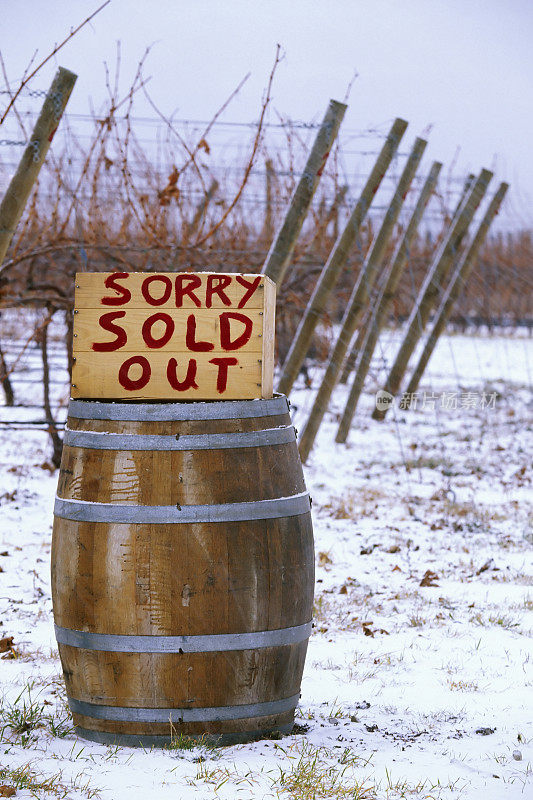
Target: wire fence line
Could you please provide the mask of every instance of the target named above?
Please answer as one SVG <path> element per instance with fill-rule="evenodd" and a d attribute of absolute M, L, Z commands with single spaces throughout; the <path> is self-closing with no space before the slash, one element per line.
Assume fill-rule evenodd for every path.
<path fill-rule="evenodd" d="M 42 392 L 67 391 L 71 351 L 74 274 L 79 270 L 112 270 L 261 272 L 275 231 L 280 224 L 309 149 L 309 137 L 320 126 L 296 122 L 266 123 L 257 156 L 250 156 L 250 140 L 257 123 L 146 118 L 130 115 L 66 115 L 40 178 L 15 233 L 0 278 L 0 308 L 9 312 L 0 318 L 0 378 L 8 405 L 15 405 L 25 386 L 37 387 L 51 371 Z M 360 131 L 344 130 L 333 147 L 292 256 L 291 265 L 277 295 L 277 361 L 282 364 L 317 279 L 360 194 L 363 183 L 386 135 L 379 125 Z M 532 330 L 528 298 L 532 282 L 532 234 L 528 230 L 490 235 L 449 322 L 449 330 Z M 334 328 L 342 317 L 353 286 L 379 230 L 410 151 L 398 148 L 346 259 L 303 368 L 303 378 L 310 363 L 320 369 L 330 350 Z M 406 269 L 396 289 L 385 322 L 386 333 L 403 328 L 431 261 L 449 226 L 465 180 L 449 168 L 425 211 L 421 228 L 410 244 Z M 415 177 L 383 255 L 384 264 L 392 258 L 425 177 L 422 169 Z M 0 143 L 0 179 L 6 180 L 17 161 L 12 152 L 29 141 L 11 130 Z M 47 415 L 45 430 L 60 430 L 67 398 L 57 396 L 52 419 Z M 52 344 L 49 333 L 58 324 L 64 326 L 64 345 Z M 43 420 L 13 418 L 13 426 L 39 426 Z M 32 375 L 23 374 L 24 353 L 32 353 Z M 59 365 L 51 362 L 62 349 L 63 377 L 58 377 Z M 381 340 L 379 356 L 390 360 Z M 12 316 L 24 321 L 23 334 Z M 29 128 L 33 114 L 22 115 Z M 369 292 L 369 305 L 377 298 Z"/>

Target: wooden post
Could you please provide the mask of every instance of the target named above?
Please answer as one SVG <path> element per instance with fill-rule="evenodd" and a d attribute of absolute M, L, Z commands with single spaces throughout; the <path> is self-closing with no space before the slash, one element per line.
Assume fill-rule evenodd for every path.
<path fill-rule="evenodd" d="M 5 399 L 5 406 L 14 406 L 14 393 L 3 351 L 0 344 L 0 382 L 3 388 Z"/>
<path fill-rule="evenodd" d="M 359 319 L 367 301 L 378 270 L 382 263 L 388 241 L 395 225 L 406 195 L 427 144 L 425 140 L 417 138 L 400 178 L 396 190 L 388 208 L 379 231 L 371 247 L 351 296 L 341 324 L 341 330 L 316 397 L 310 414 L 299 441 L 299 449 L 302 462 L 306 461 L 327 408 L 347 351 Z"/>
<path fill-rule="evenodd" d="M 332 204 L 326 216 L 324 223 L 324 231 L 333 219 L 333 236 L 336 241 L 338 237 L 339 227 L 339 210 L 343 203 L 348 190 L 348 185 L 343 185 L 337 190 Z"/>
<path fill-rule="evenodd" d="M 346 360 L 340 380 L 340 383 L 346 383 L 351 372 L 354 368 L 358 359 L 359 354 L 365 343 L 367 335 L 367 330 L 361 329 L 358 335 L 355 343 L 349 356 Z M 459 201 L 452 217 L 452 221 L 457 214 L 468 192 L 472 185 L 475 178 L 474 174 L 469 174 L 467 178 Z M 382 293 L 380 288 L 378 300 L 378 305 L 381 301 Z M 399 271 L 403 271 L 403 264 Z"/>
<path fill-rule="evenodd" d="M 438 162 L 434 162 L 423 187 L 404 234 L 398 245 L 389 270 L 386 281 L 366 330 L 366 335 L 361 347 L 362 353 L 337 434 L 335 442 L 342 443 L 346 440 L 357 405 L 372 358 L 377 341 L 385 321 L 387 312 L 391 301 L 395 294 L 400 279 L 409 257 L 409 250 L 421 219 L 435 188 L 442 164 Z M 354 363 L 357 356 L 358 350 L 353 349 Z"/>
<path fill-rule="evenodd" d="M 264 236 L 267 242 L 271 241 L 273 233 L 273 226 L 272 222 L 273 218 L 272 213 L 272 193 L 274 174 L 274 167 L 271 159 L 267 159 L 265 163 L 265 209 L 264 232 Z"/>
<path fill-rule="evenodd" d="M 60 67 L 57 72 L 45 99 L 30 140 L 23 154 L 16 172 L 12 178 L 0 205 L 0 270 L 18 222 L 22 214 L 33 186 L 37 178 L 77 78 L 75 74 Z"/>
<path fill-rule="evenodd" d="M 302 174 L 291 199 L 289 207 L 281 227 L 269 251 L 261 272 L 275 282 L 278 288 L 282 282 L 311 201 L 313 197 L 330 151 L 336 137 L 347 107 L 345 104 L 331 100 Z"/>
<path fill-rule="evenodd" d="M 507 183 L 502 183 L 495 194 L 485 214 L 469 247 L 463 255 L 454 273 L 451 281 L 443 297 L 434 323 L 418 363 L 410 379 L 406 392 L 406 407 L 410 407 L 409 399 L 417 389 L 423 374 L 439 338 L 444 330 L 453 308 L 470 275 L 480 250 L 484 242 L 491 224 L 497 214 L 509 187 Z"/>
<path fill-rule="evenodd" d="M 330 293 L 338 278 L 340 272 L 347 260 L 350 250 L 354 243 L 366 214 L 386 172 L 397 150 L 408 123 L 397 117 L 390 131 L 358 201 L 343 231 L 339 237 L 323 269 L 296 333 L 293 343 L 286 358 L 278 388 L 279 392 L 289 395 L 309 348 L 317 324 L 325 309 Z"/>
<path fill-rule="evenodd" d="M 191 223 L 187 231 L 187 236 L 190 237 L 196 230 L 205 214 L 209 204 L 218 190 L 219 184 L 217 180 L 213 179 L 207 191 L 196 209 Z"/>
<path fill-rule="evenodd" d="M 387 275 L 384 271 L 380 276 L 379 281 L 379 285 L 375 287 L 370 298 L 369 303 L 362 316 L 358 325 L 357 334 L 354 338 L 351 351 L 345 360 L 339 380 L 339 384 L 345 384 L 359 359 L 360 354 L 367 337 L 368 331 L 368 327 L 372 322 L 375 305 L 379 303 L 382 295 L 383 281 L 387 279 Z"/>
<path fill-rule="evenodd" d="M 449 231 L 438 250 L 418 295 L 417 300 L 408 320 L 406 335 L 399 350 L 383 389 L 394 397 L 398 392 L 410 358 L 426 325 L 439 294 L 441 282 L 453 263 L 459 247 L 477 208 L 482 200 L 492 176 L 490 171 L 483 169 L 453 220 Z M 375 408 L 371 416 L 378 420 L 384 419 L 387 411 Z"/>

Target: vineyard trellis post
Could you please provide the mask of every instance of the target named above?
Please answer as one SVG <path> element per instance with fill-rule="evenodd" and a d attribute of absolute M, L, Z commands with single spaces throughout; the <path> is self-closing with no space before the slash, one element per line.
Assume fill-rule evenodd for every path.
<path fill-rule="evenodd" d="M 410 379 L 406 392 L 405 408 L 409 408 L 411 404 L 409 399 L 415 393 L 438 340 L 444 329 L 462 289 L 466 284 L 473 268 L 480 250 L 484 242 L 491 224 L 497 214 L 509 187 L 508 183 L 502 183 L 493 197 L 470 245 L 463 255 L 455 270 L 451 281 L 443 297 L 434 322 L 417 365 Z"/>
<path fill-rule="evenodd" d="M 61 461 L 63 442 L 58 432 L 56 423 L 53 417 L 50 399 L 50 373 L 48 351 L 48 328 L 53 315 L 53 309 L 47 307 L 47 316 L 40 330 L 37 340 L 41 350 L 43 374 L 43 408 L 50 438 L 52 445 L 52 463 L 54 467 L 59 468 Z"/>
<path fill-rule="evenodd" d="M 379 311 L 379 307 L 382 303 L 385 286 L 392 271 L 396 274 L 398 269 L 398 276 L 393 289 L 387 284 L 387 292 L 395 292 L 397 283 L 400 279 L 409 253 L 409 242 L 416 234 L 416 229 L 432 193 L 427 194 L 431 180 L 431 171 L 430 171 L 404 235 L 405 245 L 399 244 L 393 259 L 402 258 L 405 254 L 405 259 L 399 264 L 392 264 L 382 283 L 377 289 L 374 308 L 370 308 L 362 321 L 350 354 L 344 363 L 339 383 L 346 383 L 352 371 L 360 360 L 361 354 L 366 345 L 368 335 L 368 327 L 370 323 L 375 324 L 374 320 Z M 467 193 L 465 188 L 457 207 L 458 209 Z M 410 232 L 410 226 L 414 224 L 414 230 Z M 443 164 L 436 173 L 438 174 Z M 385 304 L 388 308 L 389 301 Z M 434 162 L 434 166 L 440 162 Z"/>
<path fill-rule="evenodd" d="M 398 392 L 410 358 L 421 336 L 439 296 L 441 283 L 449 271 L 463 239 L 492 177 L 492 172 L 483 169 L 472 187 L 455 217 L 448 232 L 436 254 L 420 290 L 415 304 L 407 322 L 407 331 L 385 383 L 382 389 L 394 397 Z M 373 419 L 383 420 L 388 410 L 375 407 L 372 415 Z"/>
<path fill-rule="evenodd" d="M 265 209 L 264 234 L 266 241 L 270 242 L 273 235 L 273 217 L 272 210 L 273 184 L 275 175 L 273 162 L 269 157 L 265 162 Z"/>
<path fill-rule="evenodd" d="M 409 257 L 409 250 L 421 219 L 435 188 L 442 165 L 438 162 L 434 162 L 427 177 L 409 221 L 404 234 L 398 245 L 386 278 L 386 282 L 372 312 L 366 331 L 362 352 L 335 440 L 338 443 L 345 443 L 348 434 L 379 335 L 384 324 L 390 303 L 394 296 L 400 279 Z"/>
<path fill-rule="evenodd" d="M 9 373 L 1 343 L 0 344 L 0 382 L 2 386 L 5 398 L 5 402 L 6 406 L 13 406 L 15 400 L 13 387 L 10 378 Z"/>
<path fill-rule="evenodd" d="M 196 209 L 192 220 L 187 230 L 187 237 L 190 238 L 195 233 L 206 213 L 209 205 L 211 201 L 214 197 L 219 187 L 219 182 L 215 179 L 213 179 L 207 191 L 198 205 Z"/>
<path fill-rule="evenodd" d="M 299 442 L 299 449 L 302 462 L 306 461 L 327 408 L 346 354 L 361 314 L 366 304 L 377 273 L 382 263 L 388 242 L 398 218 L 402 206 L 427 144 L 425 140 L 417 138 L 400 177 L 398 184 L 376 237 L 366 258 L 342 319 L 340 333 L 328 363 L 327 368 Z"/>
<path fill-rule="evenodd" d="M 277 391 L 289 395 L 309 348 L 316 326 L 325 309 L 328 298 L 348 257 L 370 205 L 393 158 L 397 151 L 401 139 L 409 123 L 398 117 L 393 124 L 358 200 L 322 271 L 299 325 L 293 342 L 285 361 Z"/>
<path fill-rule="evenodd" d="M 346 104 L 334 100 L 330 100 L 329 106 L 317 134 L 306 164 L 294 191 L 284 220 L 271 246 L 261 271 L 275 282 L 278 288 L 282 282 L 304 221 L 332 146 L 337 136 L 343 118 L 347 108 Z"/>
<path fill-rule="evenodd" d="M 60 66 L 55 76 L 45 99 L 31 136 L 12 179 L 0 204 L 0 270 L 17 224 L 20 219 L 33 186 L 36 181 L 77 78 L 75 74 Z"/>

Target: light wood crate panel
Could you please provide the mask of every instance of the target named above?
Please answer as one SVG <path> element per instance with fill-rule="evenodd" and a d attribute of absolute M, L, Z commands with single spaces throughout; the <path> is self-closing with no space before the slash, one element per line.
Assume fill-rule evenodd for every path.
<path fill-rule="evenodd" d="M 265 275 L 207 273 L 77 273 L 76 278 L 74 322 L 73 366 L 71 392 L 72 398 L 208 400 L 268 398 L 272 396 L 273 385 L 275 305 L 275 284 Z"/>

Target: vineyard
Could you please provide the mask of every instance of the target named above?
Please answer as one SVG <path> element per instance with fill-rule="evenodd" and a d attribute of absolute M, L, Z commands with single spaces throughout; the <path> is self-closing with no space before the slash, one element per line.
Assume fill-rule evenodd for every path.
<path fill-rule="evenodd" d="M 16 402 L 9 377 L 16 371 L 20 355 L 32 343 L 40 348 L 46 363 L 48 322 L 55 317 L 66 323 L 69 366 L 71 355 L 74 274 L 78 271 L 260 271 L 266 260 L 275 231 L 279 229 L 318 124 L 295 123 L 290 120 L 254 125 L 225 123 L 216 116 L 206 123 L 167 119 L 161 112 L 149 119 L 134 116 L 135 95 L 143 86 L 141 71 L 130 91 L 123 99 L 111 91 L 108 108 L 95 117 L 67 116 L 14 235 L 0 275 L 0 308 L 30 310 L 36 326 L 17 340 L 0 333 L 0 367 L 7 405 Z M 277 321 L 278 362 L 282 364 L 322 268 L 328 258 L 386 138 L 386 124 L 359 131 L 348 131 L 337 139 L 292 255 L 290 270 L 278 288 Z M 448 325 L 461 331 L 532 330 L 530 302 L 532 250 L 531 232 L 516 227 L 516 210 L 505 206 L 504 215 L 512 232 L 488 234 L 470 279 L 462 289 Z M 430 264 L 448 230 L 467 176 L 454 174 L 452 166 L 436 186 L 420 224 L 409 244 L 406 264 L 387 311 L 386 326 L 396 328 L 407 320 Z M 392 193 L 409 153 L 398 149 L 347 255 L 321 321 L 322 333 L 314 339 L 315 356 L 320 360 L 326 357 L 331 326 L 340 321 L 354 283 L 382 221 Z M 0 181 L 5 185 L 21 151 L 12 142 L 25 143 L 38 100 L 29 91 L 20 104 L 31 110 L 19 114 L 0 150 Z M 425 178 L 417 173 L 411 183 L 397 223 L 388 240 L 381 263 L 386 264 L 397 249 Z M 43 378 L 45 396 L 48 377 L 45 363 Z"/>
<path fill-rule="evenodd" d="M 508 184 L 490 185 L 491 173 L 459 174 L 454 165 L 420 165 L 426 141 L 403 136 L 407 123 L 398 119 L 334 135 L 314 174 L 316 192 L 302 185 L 325 123 L 295 121 L 269 112 L 271 81 L 255 122 L 227 122 L 233 94 L 209 122 L 177 119 L 156 108 L 147 91 L 141 67 L 130 90 L 122 96 L 109 76 L 107 108 L 85 115 L 65 114 L 0 268 L 0 457 L 2 528 L 0 548 L 1 796 L 87 798 L 171 797 L 390 800 L 413 797 L 429 800 L 519 800 L 531 789 L 533 762 L 531 636 L 533 628 L 530 484 L 533 237 Z M 75 274 L 81 272 L 259 272 L 272 270 L 297 199 L 307 192 L 300 227 L 277 262 L 276 361 L 275 382 L 289 397 L 313 505 L 316 551 L 314 622 L 294 732 L 287 736 L 222 749 L 174 733 L 167 749 L 134 749 L 83 742 L 74 736 L 54 637 L 49 570 L 53 508 L 71 385 Z M 6 193 L 46 92 L 24 89 L 2 130 L 0 145 L 0 191 Z M 149 100 L 152 116 L 136 115 L 136 97 Z"/>

